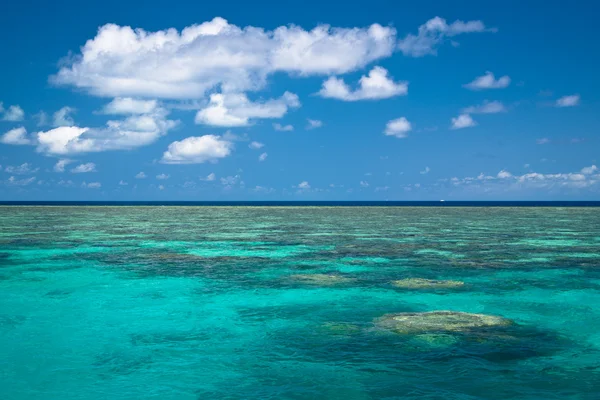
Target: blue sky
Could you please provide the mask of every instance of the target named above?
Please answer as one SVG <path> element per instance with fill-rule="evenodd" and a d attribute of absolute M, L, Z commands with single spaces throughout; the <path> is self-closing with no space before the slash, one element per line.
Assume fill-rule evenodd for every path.
<path fill-rule="evenodd" d="M 598 70 L 600 46 L 593 33 L 600 6 L 585 1 L 506 1 L 496 5 L 479 1 L 429 1 L 311 2 L 191 2 L 177 6 L 165 1 L 40 2 L 24 1 L 4 4 L 0 18 L 0 34 L 3 39 L 0 79 L 0 200 L 507 200 L 600 199 L 599 141 L 600 111 Z"/>

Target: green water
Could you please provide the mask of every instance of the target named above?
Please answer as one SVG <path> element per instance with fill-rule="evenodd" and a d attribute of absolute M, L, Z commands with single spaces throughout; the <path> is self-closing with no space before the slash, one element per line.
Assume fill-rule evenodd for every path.
<path fill-rule="evenodd" d="M 398 398 L 433 399 L 597 399 L 600 388 L 600 208 L 311 207 L 0 207 L 0 399 L 25 399 L 389 399 Z M 482 330 L 399 333 L 377 323 L 385 314 L 442 310 L 494 315 L 513 321 L 509 326 Z M 391 281 L 418 278 L 465 282 L 461 287 L 409 289 L 394 286 Z"/>

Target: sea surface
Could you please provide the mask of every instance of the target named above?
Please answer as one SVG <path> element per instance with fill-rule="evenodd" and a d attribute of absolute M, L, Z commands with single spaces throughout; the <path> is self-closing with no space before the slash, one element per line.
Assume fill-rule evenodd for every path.
<path fill-rule="evenodd" d="M 408 207 L 99 206 L 1 206 L 0 211 L 0 400 L 148 399 L 598 399 L 600 391 L 600 207 Z"/>

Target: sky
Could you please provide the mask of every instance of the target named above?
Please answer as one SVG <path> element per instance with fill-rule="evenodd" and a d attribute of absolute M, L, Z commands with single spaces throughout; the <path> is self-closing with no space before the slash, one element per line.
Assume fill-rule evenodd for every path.
<path fill-rule="evenodd" d="M 600 47 L 595 26 L 600 5 L 590 1 L 506 1 L 499 3 L 476 1 L 377 1 L 320 2 L 256 1 L 191 2 L 139 1 L 25 1 L 4 3 L 0 15 L 1 54 L 0 73 L 0 200 L 442 200 L 600 200 Z"/>

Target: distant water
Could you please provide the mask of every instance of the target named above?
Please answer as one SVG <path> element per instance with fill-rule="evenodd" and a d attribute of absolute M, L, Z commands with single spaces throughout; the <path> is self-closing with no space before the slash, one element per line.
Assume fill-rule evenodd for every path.
<path fill-rule="evenodd" d="M 0 207 L 0 399 L 317 399 L 597 399 L 600 386 L 600 209 L 591 207 L 444 207 L 150 207 Z M 512 321 L 501 326 L 467 327 L 448 320 L 441 325 L 423 325 L 418 313 L 439 310 L 493 315 Z M 392 330 L 384 316 L 391 313 L 411 313 L 411 323 Z M 462 314 L 447 314 L 460 319 Z"/>

